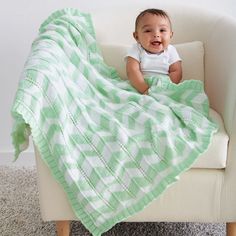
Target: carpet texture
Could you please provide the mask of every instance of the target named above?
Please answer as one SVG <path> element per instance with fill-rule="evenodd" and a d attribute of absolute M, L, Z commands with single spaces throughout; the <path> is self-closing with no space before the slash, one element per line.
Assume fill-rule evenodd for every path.
<path fill-rule="evenodd" d="M 56 236 L 55 225 L 53 222 L 42 222 L 40 215 L 37 184 L 35 167 L 28 167 L 26 168 L 18 167 L 0 166 L 0 236 Z M 158 223 L 119 223 L 102 236 L 181 236 L 225 236 L 225 224 L 187 223 L 171 223 L 162 222 Z M 72 236 L 92 236 L 79 222 L 72 222 L 71 227 L 72 228 L 71 233 Z"/>

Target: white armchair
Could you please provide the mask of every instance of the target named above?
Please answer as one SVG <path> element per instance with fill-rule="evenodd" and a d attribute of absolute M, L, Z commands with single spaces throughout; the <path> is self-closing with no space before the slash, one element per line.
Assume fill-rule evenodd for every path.
<path fill-rule="evenodd" d="M 192 222 L 227 222 L 227 231 L 228 235 L 236 235 L 236 214 L 236 94 L 236 20 L 227 16 L 211 12 L 189 7 L 176 7 L 157 4 L 151 7 L 162 8 L 168 12 L 171 17 L 173 24 L 174 35 L 173 40 L 173 44 L 184 43 L 198 40 L 204 43 L 204 73 L 205 89 L 210 101 L 211 111 L 211 116 L 220 124 L 220 130 L 215 136 L 209 149 L 190 170 L 181 175 L 180 180 L 165 191 L 158 199 L 154 201 L 143 211 L 131 217 L 126 221 L 136 221 L 140 222 L 149 221 Z M 73 213 L 65 194 L 61 187 L 52 177 L 48 168 L 41 159 L 36 147 L 35 147 L 38 175 L 38 181 L 40 196 L 40 202 L 42 218 L 45 221 L 58 221 L 57 227 L 58 231 L 58 235 L 69 235 L 69 221 L 74 220 L 78 220 Z M 97 39 L 101 44 L 125 45 L 133 43 L 132 35 L 134 22 L 136 15 L 142 10 L 135 3 L 133 8 L 119 10 L 119 14 L 113 10 L 93 13 L 93 20 L 97 34 Z M 113 52 L 108 50 L 104 51 L 108 65 Z M 121 65 L 116 65 L 122 70 Z"/>

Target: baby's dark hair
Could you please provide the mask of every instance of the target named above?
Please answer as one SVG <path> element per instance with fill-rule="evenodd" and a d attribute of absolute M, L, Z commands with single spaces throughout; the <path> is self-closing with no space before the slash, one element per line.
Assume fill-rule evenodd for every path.
<path fill-rule="evenodd" d="M 148 13 L 151 14 L 152 14 L 166 18 L 167 18 L 170 24 L 170 28 L 172 29 L 171 21 L 169 16 L 165 11 L 160 9 L 150 8 L 151 9 L 147 9 L 141 12 L 137 17 L 135 23 L 135 31 L 137 31 L 138 24 L 140 20 L 144 15 Z"/>

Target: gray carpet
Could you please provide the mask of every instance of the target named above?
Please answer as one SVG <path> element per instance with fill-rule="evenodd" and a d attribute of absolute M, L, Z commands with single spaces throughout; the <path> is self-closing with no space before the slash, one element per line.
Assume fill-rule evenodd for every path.
<path fill-rule="evenodd" d="M 42 222 L 40 216 L 40 212 L 38 198 L 38 193 L 36 181 L 36 171 L 34 167 L 28 168 L 0 166 L 0 236 L 55 236 L 55 224 L 52 222 Z M 180 223 L 167 223 L 162 222 L 158 223 L 119 223 L 102 236 L 181 236 L 225 236 L 225 224 Z M 72 222 L 72 236 L 90 236 L 91 234 L 78 222 Z"/>

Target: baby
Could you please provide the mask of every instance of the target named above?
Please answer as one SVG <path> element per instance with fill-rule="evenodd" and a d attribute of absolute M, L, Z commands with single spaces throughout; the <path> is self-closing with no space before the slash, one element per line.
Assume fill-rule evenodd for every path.
<path fill-rule="evenodd" d="M 142 94 L 147 94 L 149 88 L 148 84 L 144 81 L 144 76 L 160 74 L 164 74 L 169 75 L 172 82 L 178 84 L 182 77 L 182 73 L 181 60 L 174 46 L 170 45 L 170 42 L 173 35 L 171 23 L 170 19 L 166 12 L 162 10 L 156 9 L 147 9 L 142 12 L 137 16 L 135 24 L 135 31 L 133 35 L 137 43 L 129 50 L 126 56 L 126 69 L 128 78 L 133 86 Z"/>

